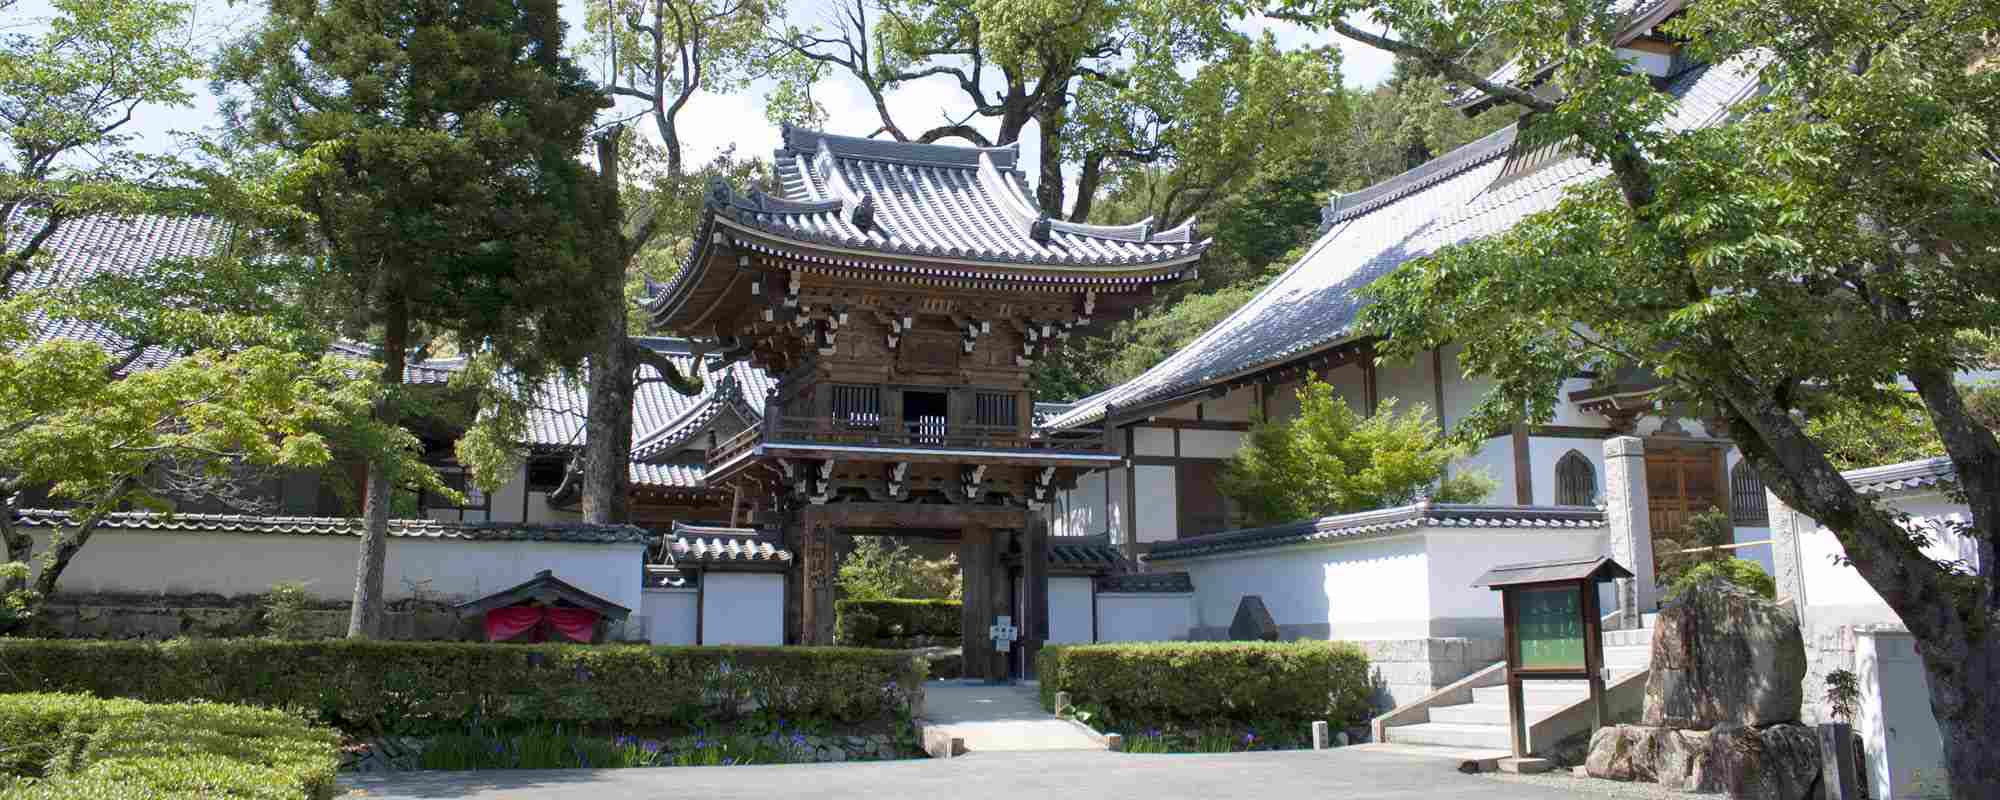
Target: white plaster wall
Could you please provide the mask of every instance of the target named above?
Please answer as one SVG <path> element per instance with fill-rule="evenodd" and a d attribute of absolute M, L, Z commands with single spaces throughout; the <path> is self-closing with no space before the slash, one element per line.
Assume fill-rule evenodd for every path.
<path fill-rule="evenodd" d="M 1193 458 L 1232 458 L 1242 445 L 1243 434 L 1239 431 L 1221 430 L 1190 429 L 1181 431 L 1181 456 Z"/>
<path fill-rule="evenodd" d="M 645 637 L 650 643 L 658 645 L 697 645 L 697 589 L 645 589 L 642 593 L 642 603 L 645 620 Z"/>
<path fill-rule="evenodd" d="M 1269 398 L 1266 407 L 1272 420 L 1291 420 L 1299 415 L 1301 407 L 1297 394 L 1301 384 L 1297 382 L 1275 383 L 1267 387 Z"/>
<path fill-rule="evenodd" d="M 1600 428 L 1608 427 L 1607 422 L 1601 415 L 1579 411 L 1574 404 L 1566 401 L 1570 393 L 1591 388 L 1593 383 L 1590 379 L 1572 378 L 1565 381 L 1561 387 L 1553 417 L 1548 424 L 1555 425 Z"/>
<path fill-rule="evenodd" d="M 1123 544 L 1132 533 L 1128 528 L 1132 528 L 1132 519 L 1126 504 L 1126 482 L 1132 479 L 1132 471 L 1121 467 L 1114 470 L 1104 470 L 1104 482 L 1110 486 L 1110 499 L 1104 511 L 1104 522 L 1112 534 L 1112 544 Z"/>
<path fill-rule="evenodd" d="M 1602 501 L 1606 485 L 1603 461 L 1603 439 L 1530 436 L 1528 442 L 1535 505 L 1556 505 L 1556 470 L 1558 462 L 1573 449 L 1590 462 L 1594 471 L 1597 500 Z M 1509 494 L 1510 503 L 1514 496 Z"/>
<path fill-rule="evenodd" d="M 1107 472 L 1099 470 L 1084 474 L 1078 478 L 1076 488 L 1063 491 L 1060 507 L 1051 511 L 1055 513 L 1051 529 L 1053 536 L 1078 536 L 1106 533 L 1106 488 Z"/>
<path fill-rule="evenodd" d="M 1567 529 L 1501 528 L 1474 530 L 1432 528 L 1425 535 L 1429 567 L 1428 576 L 1431 628 L 1429 635 L 1439 637 L 1496 638 L 1505 636 L 1499 592 L 1471 586 L 1483 572 L 1499 565 L 1599 555 L 1606 546 L 1604 528 Z"/>
<path fill-rule="evenodd" d="M 1165 428 L 1134 427 L 1133 432 L 1134 455 L 1151 456 L 1165 456 L 1170 457 L 1174 455 L 1174 430 Z"/>
<path fill-rule="evenodd" d="M 1194 595 L 1157 593 L 1105 593 L 1097 595 L 1098 641 L 1107 642 L 1131 641 L 1171 641 L 1186 640 L 1195 622 Z"/>
<path fill-rule="evenodd" d="M 1734 529 L 1734 542 L 1740 544 L 1750 542 L 1764 542 L 1760 544 L 1736 548 L 1732 552 L 1735 557 L 1758 563 L 1767 575 L 1775 575 L 1771 541 L 1773 531 L 1767 526 L 1739 526 Z"/>
<path fill-rule="evenodd" d="M 1418 638 L 1429 636 L 1430 599 L 1424 540 L 1420 534 L 1255 551 L 1239 555 L 1157 563 L 1163 568 L 1188 571 L 1195 587 L 1196 620 L 1204 628 L 1228 628 L 1243 595 L 1258 594 L 1276 622 L 1292 635 L 1345 639 Z"/>
<path fill-rule="evenodd" d="M 1222 398 L 1204 398 L 1201 402 L 1202 417 L 1207 420 L 1242 422 L 1250 421 L 1251 411 L 1256 408 L 1256 390 L 1254 386 L 1245 386 L 1229 391 Z"/>
<path fill-rule="evenodd" d="M 1900 800 L 1911 798 L 1941 798 L 1949 796 L 1941 737 L 1931 706 L 1926 675 L 1912 636 L 1900 631 L 1862 631 L 1856 635 L 1856 677 L 1861 692 L 1853 727 L 1862 740 L 1868 763 L 1867 783 L 1873 797 Z"/>
<path fill-rule="evenodd" d="M 702 645 L 736 644 L 755 645 L 783 645 L 784 575 L 779 573 L 738 573 L 709 571 L 702 575 Z"/>
<path fill-rule="evenodd" d="M 1367 414 L 1365 406 L 1366 395 L 1364 372 L 1359 363 L 1338 367 L 1323 374 L 1321 379 L 1333 387 L 1335 396 L 1340 398 L 1358 413 Z"/>
<path fill-rule="evenodd" d="M 1833 556 L 1845 554 L 1834 535 L 1823 527 L 1812 525 L 1798 537 L 1799 560 L 1806 596 L 1808 621 L 1815 626 L 1867 624 L 1900 624 L 1900 620 L 1854 568 L 1834 563 Z M 1945 519 L 1967 519 L 1965 509 L 1940 495 L 1927 494 L 1894 499 L 1889 505 L 1910 515 L 1913 521 Z M 1925 554 L 1933 559 L 1948 560 L 1961 558 L 1956 538 L 1933 533 Z"/>
<path fill-rule="evenodd" d="M 1488 439 L 1468 457 L 1453 463 L 1450 468 L 1450 474 L 1457 475 L 1472 473 L 1483 473 L 1494 481 L 1492 490 L 1480 502 L 1513 505 L 1517 498 L 1515 491 L 1513 445 L 1510 435 Z"/>
<path fill-rule="evenodd" d="M 1391 399 L 1396 400 L 1396 408 L 1404 412 L 1420 403 L 1430 409 L 1434 416 L 1437 410 L 1431 371 L 1431 361 L 1428 352 L 1411 359 L 1391 359 L 1377 366 L 1378 400 L 1386 406 Z"/>
<path fill-rule="evenodd" d="M 1047 642 L 1053 644 L 1094 642 L 1093 596 L 1093 579 L 1088 577 L 1049 577 L 1049 629 Z"/>
<path fill-rule="evenodd" d="M 137 531 L 113 528 L 98 531 L 62 574 L 61 589 L 68 592 L 181 593 L 209 592 L 228 596 L 265 593 L 277 582 L 298 581 L 317 597 L 336 600 L 351 597 L 359 539 L 351 537 Z M 570 583 L 635 611 L 639 609 L 644 546 L 534 542 L 470 542 L 462 540 L 392 537 L 388 540 L 384 587 L 387 598 L 401 598 L 422 590 L 449 599 L 470 599 L 513 586 L 546 569 Z M 35 530 L 38 552 L 47 545 L 48 532 Z"/>
<path fill-rule="evenodd" d="M 1481 403 L 1493 384 L 1491 380 L 1483 376 L 1465 377 L 1458 355 L 1462 350 L 1461 346 L 1454 345 L 1443 348 L 1442 373 L 1444 385 L 1446 424 L 1455 424 L 1469 415 L 1472 409 Z"/>
<path fill-rule="evenodd" d="M 1148 465 L 1133 467 L 1136 478 L 1135 508 L 1136 542 L 1168 541 L 1177 538 L 1178 515 L 1174 468 L 1169 466 Z"/>

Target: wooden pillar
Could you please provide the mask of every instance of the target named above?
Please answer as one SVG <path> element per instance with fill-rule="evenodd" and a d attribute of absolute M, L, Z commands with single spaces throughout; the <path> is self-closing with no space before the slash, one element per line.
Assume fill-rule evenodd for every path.
<path fill-rule="evenodd" d="M 1377 379 L 1376 354 L 1372 345 L 1364 350 L 1360 363 L 1363 381 L 1363 414 L 1369 416 L 1375 415 L 1379 407 L 1379 393 Z"/>
<path fill-rule="evenodd" d="M 1020 644 L 1023 654 L 1023 677 L 1036 676 L 1036 659 L 1049 633 L 1049 608 L 1048 563 L 1049 533 L 1047 521 L 1040 513 L 1031 512 L 1022 547 L 1022 600 L 1020 604 L 1023 618 L 1018 624 L 1021 639 Z"/>
<path fill-rule="evenodd" d="M 803 528 L 805 535 L 804 555 L 806 580 L 803 589 L 802 644 L 827 645 L 832 643 L 833 620 L 833 567 L 832 528 L 807 515 Z"/>
<path fill-rule="evenodd" d="M 961 614 L 964 678 L 985 679 L 998 677 L 992 671 L 995 654 L 987 634 L 994 617 L 992 575 L 998 561 L 991 529 L 977 525 L 966 525 L 961 534 L 959 559 L 963 581 Z"/>
<path fill-rule="evenodd" d="M 791 646 L 805 643 L 804 612 L 805 587 L 808 583 L 805 560 L 806 540 L 797 513 L 787 512 L 781 516 L 781 539 L 794 555 L 794 561 L 785 582 L 784 641 Z"/>

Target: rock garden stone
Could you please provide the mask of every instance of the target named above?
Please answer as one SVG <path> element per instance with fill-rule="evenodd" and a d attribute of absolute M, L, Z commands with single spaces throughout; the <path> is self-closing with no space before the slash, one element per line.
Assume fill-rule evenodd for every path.
<path fill-rule="evenodd" d="M 1663 737 L 1661 759 L 1655 770 L 1662 785 L 1680 791 L 1700 793 L 1715 793 L 1725 790 L 1717 777 L 1711 757 L 1711 737 L 1708 732 L 1694 731 L 1670 731 Z"/>
<path fill-rule="evenodd" d="M 1732 800 L 1805 800 L 1816 795 L 1821 764 L 1818 739 L 1814 731 L 1803 725 L 1794 723 L 1755 728 L 1735 726 L 1720 727 L 1710 732 L 1709 757 L 1716 781 Z"/>
<path fill-rule="evenodd" d="M 1660 612 L 1653 639 L 1650 674 L 1646 686 L 1644 724 L 1678 729 L 1707 730 L 1723 724 L 1756 727 L 1797 721 L 1803 698 L 1802 682 L 1806 672 L 1805 652 L 1796 616 L 1791 611 L 1726 581 L 1714 578 L 1698 584 Z"/>
<path fill-rule="evenodd" d="M 1240 601 L 1229 629 L 1230 639 L 1234 641 L 1278 641 L 1280 637 L 1279 628 L 1265 606 L 1259 595 L 1245 595 Z"/>
<path fill-rule="evenodd" d="M 1622 724 L 1598 729 L 1592 736 L 1590 749 L 1584 764 L 1587 774 L 1593 777 L 1621 781 L 1656 781 L 1666 738 L 1672 734 L 1662 728 Z"/>

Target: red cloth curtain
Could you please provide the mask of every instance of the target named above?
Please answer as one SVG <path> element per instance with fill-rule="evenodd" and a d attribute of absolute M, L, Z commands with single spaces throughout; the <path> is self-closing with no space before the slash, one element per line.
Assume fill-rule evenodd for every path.
<path fill-rule="evenodd" d="M 489 641 L 505 641 L 514 639 L 533 630 L 543 618 L 543 609 L 535 606 L 515 606 L 490 610 L 485 616 L 485 630 Z"/>
<path fill-rule="evenodd" d="M 566 638 L 576 642 L 589 643 L 593 641 L 595 625 L 599 617 L 599 613 L 588 609 L 555 607 L 546 609 L 546 616 L 552 628 Z"/>

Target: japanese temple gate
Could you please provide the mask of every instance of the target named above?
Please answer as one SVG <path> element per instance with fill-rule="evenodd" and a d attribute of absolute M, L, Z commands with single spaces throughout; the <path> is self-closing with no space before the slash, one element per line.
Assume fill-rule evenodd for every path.
<path fill-rule="evenodd" d="M 1052 219 L 1037 209 L 1019 167 L 1016 147 L 969 148 L 840 137 L 788 127 L 774 161 L 777 194 L 741 193 L 720 180 L 712 185 L 687 265 L 648 302 L 655 328 L 712 342 L 725 361 L 746 360 L 777 378 L 760 423 L 709 448 L 704 482 L 730 488 L 802 558 L 787 612 L 788 642 L 829 644 L 833 633 L 833 572 L 848 536 L 892 534 L 957 542 L 965 583 L 963 637 L 967 677 L 1005 678 L 1009 664 L 985 634 L 999 615 L 1018 618 L 1020 652 L 1027 664 L 1048 634 L 1047 527 L 1033 512 L 1086 471 L 1118 464 L 1098 429 L 1043 436 L 1034 431 L 1027 370 L 1079 327 L 1145 303 L 1162 283 L 1193 278 L 1203 249 L 1188 225 L 1156 231 L 1150 221 L 1124 226 L 1085 225 Z M 1008 560 L 1020 561 L 1019 591 Z"/>

